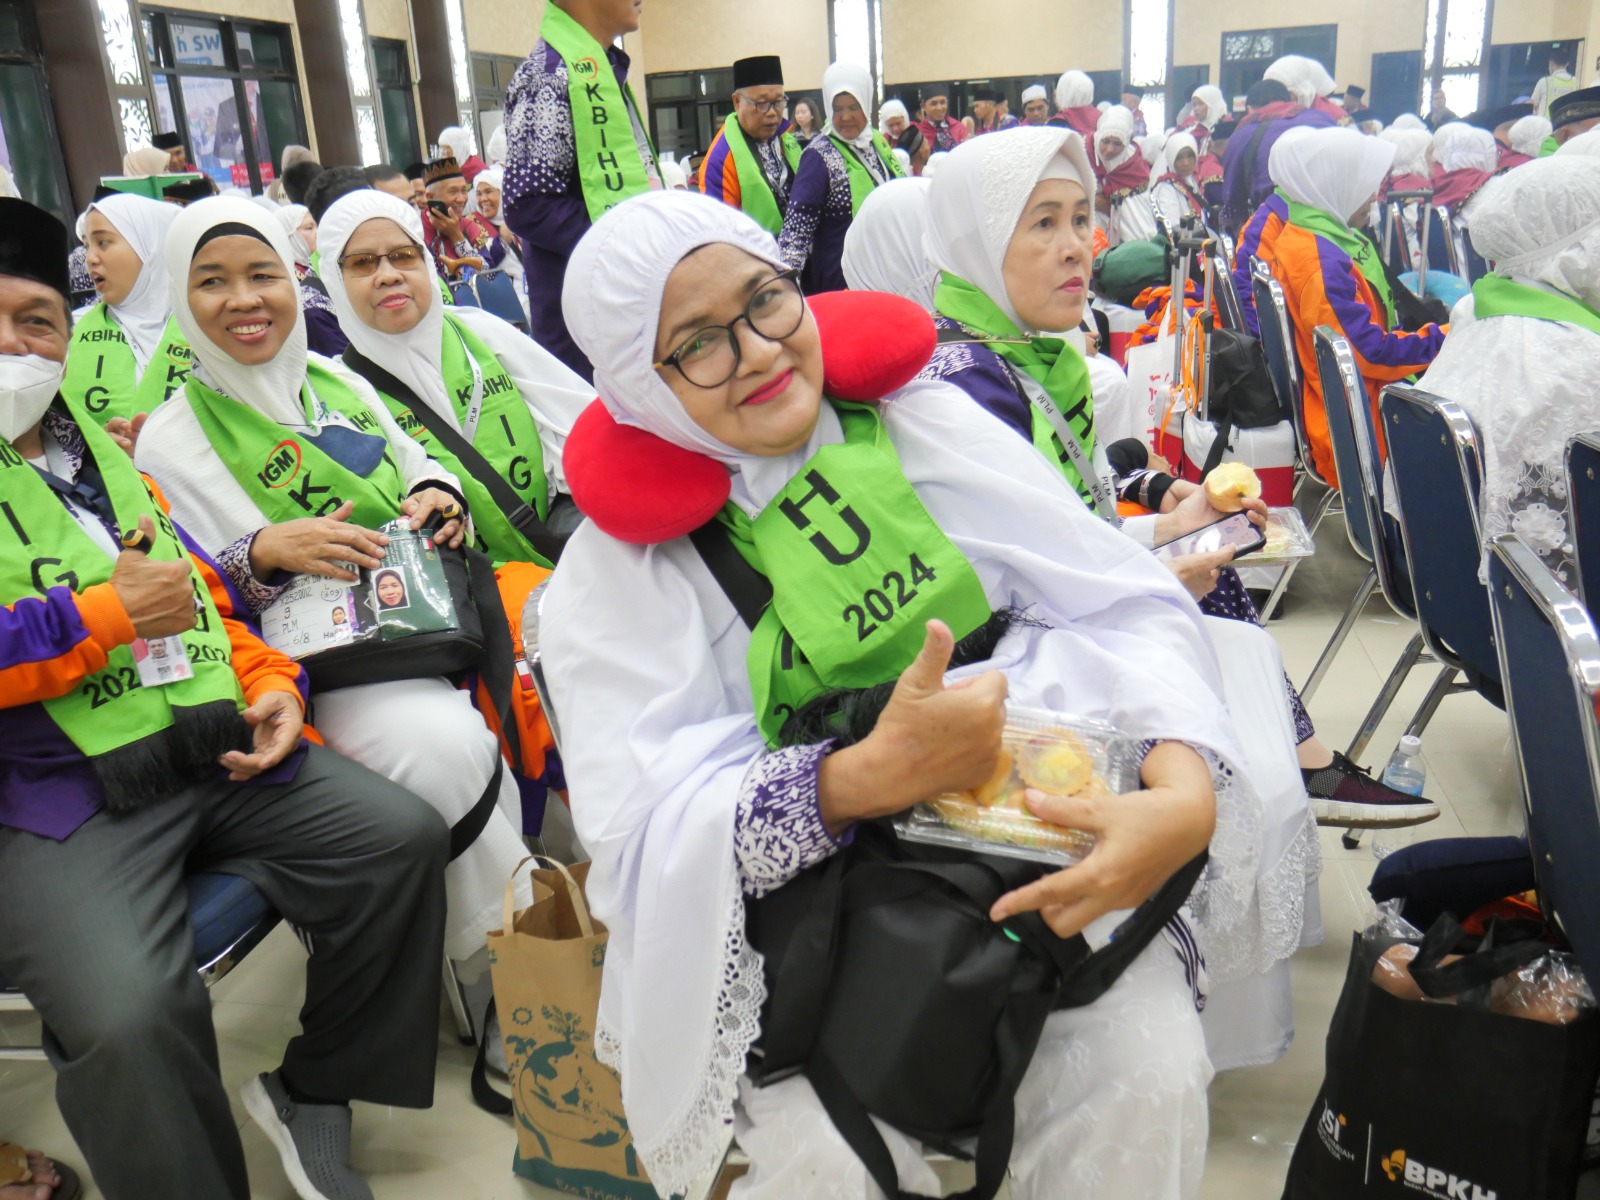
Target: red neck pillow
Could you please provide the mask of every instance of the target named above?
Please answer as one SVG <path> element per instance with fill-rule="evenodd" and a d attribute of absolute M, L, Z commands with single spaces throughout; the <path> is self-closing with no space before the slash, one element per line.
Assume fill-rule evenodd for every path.
<path fill-rule="evenodd" d="M 570 491 L 580 510 L 610 536 L 632 544 L 653 545 L 684 536 L 712 519 L 729 498 L 730 480 L 727 469 L 715 460 L 672 444 L 639 428 L 617 423 L 598 399 L 576 421 L 562 455 Z M 824 361 L 824 389 L 828 396 L 845 401 L 875 402 L 911 381 L 928 362 L 936 343 L 936 331 L 928 314 L 912 301 L 885 293 L 841 291 L 808 297 L 809 306 L 818 325 Z"/>

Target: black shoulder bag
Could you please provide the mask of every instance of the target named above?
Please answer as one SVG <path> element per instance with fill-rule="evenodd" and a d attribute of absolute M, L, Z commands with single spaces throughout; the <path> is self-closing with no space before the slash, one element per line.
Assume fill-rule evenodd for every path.
<path fill-rule="evenodd" d="M 540 519 L 535 509 L 520 497 L 487 459 L 440 414 L 403 382 L 349 345 L 343 355 L 344 362 L 376 388 L 404 403 L 422 424 L 489 494 L 511 525 L 529 541 L 536 551 L 554 565 L 558 559 L 566 541 L 552 532 Z"/>
<path fill-rule="evenodd" d="M 905 1200 L 890 1151 L 870 1117 L 877 1117 L 929 1145 L 976 1162 L 976 1184 L 956 1200 L 991 1200 L 1004 1180 L 1014 1139 L 1014 1099 L 1051 1011 L 1097 1000 L 1185 902 L 1207 859 L 1202 852 L 1127 920 L 1107 947 L 1092 953 L 1083 937 L 1058 938 L 1035 912 L 996 925 L 987 914 L 999 897 L 1050 872 L 1040 864 L 900 842 L 886 823 L 857 824 L 852 844 L 764 897 L 746 902 L 747 938 L 763 956 L 767 993 L 760 1037 L 746 1068 L 757 1087 L 803 1072 L 836 1127 L 888 1197 Z M 745 623 L 754 627 L 772 597 L 770 582 L 748 564 L 714 520 L 689 536 Z"/>

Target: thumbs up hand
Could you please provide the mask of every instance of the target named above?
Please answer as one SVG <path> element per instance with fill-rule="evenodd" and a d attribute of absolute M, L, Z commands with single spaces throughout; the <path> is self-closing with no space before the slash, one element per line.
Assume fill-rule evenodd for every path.
<path fill-rule="evenodd" d="M 950 630 L 941 620 L 928 621 L 925 643 L 915 660 L 901 675 L 871 734 L 857 745 L 827 756 L 819 782 L 819 797 L 825 822 L 837 833 L 854 820 L 891 815 L 940 793 L 977 787 L 993 776 L 1000 752 L 1007 682 L 997 670 L 949 685 L 943 681 L 955 643 Z"/>

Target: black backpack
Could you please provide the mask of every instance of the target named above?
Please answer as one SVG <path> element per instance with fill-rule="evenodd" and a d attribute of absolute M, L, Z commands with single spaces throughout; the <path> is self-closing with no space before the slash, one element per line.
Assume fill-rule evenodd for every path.
<path fill-rule="evenodd" d="M 1218 430 L 1202 468 L 1202 476 L 1220 463 L 1234 428 L 1250 429 L 1271 427 L 1288 418 L 1278 400 L 1259 340 L 1243 332 L 1219 328 L 1209 331 L 1210 363 L 1209 417 Z"/>
<path fill-rule="evenodd" d="M 962 1158 L 975 1137 L 976 1184 L 956 1200 L 992 1200 L 1004 1179 L 1014 1139 L 1014 1097 L 1051 1011 L 1098 1000 L 1185 903 L 1207 860 L 1203 851 L 1124 922 L 1108 945 L 1092 953 L 1083 937 L 1058 938 L 1035 912 L 996 925 L 987 914 L 999 897 L 1050 872 L 1041 864 L 899 841 L 888 823 L 858 823 L 851 845 L 747 906 L 747 939 L 763 956 L 767 994 L 761 1036 L 746 1066 L 753 1083 L 761 1087 L 803 1072 L 837 1129 L 888 1197 L 905 1200 L 889 1149 L 870 1117 L 874 1116 L 927 1144 Z M 746 623 L 753 627 L 772 596 L 769 581 L 746 562 L 715 520 L 690 538 Z"/>

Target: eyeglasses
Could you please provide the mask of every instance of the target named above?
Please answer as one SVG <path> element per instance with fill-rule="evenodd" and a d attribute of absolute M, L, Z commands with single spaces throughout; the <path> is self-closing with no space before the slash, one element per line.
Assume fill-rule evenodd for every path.
<path fill-rule="evenodd" d="M 778 274 L 758 287 L 741 315 L 725 325 L 711 325 L 696 331 L 663 360 L 652 365 L 658 369 L 673 367 L 691 384 L 704 388 L 716 388 L 734 377 L 740 364 L 741 352 L 736 327 L 740 321 L 746 322 L 757 336 L 772 342 L 779 342 L 793 335 L 800 328 L 806 309 L 803 294 L 793 271 Z"/>
<path fill-rule="evenodd" d="M 752 105 L 759 113 L 779 113 L 787 104 L 789 99 L 786 95 L 776 100 L 764 101 L 755 101 L 746 96 L 741 91 L 740 96 L 746 103 Z"/>
<path fill-rule="evenodd" d="M 415 245 L 407 245 L 382 253 L 365 253 L 346 256 L 338 260 L 343 276 L 358 278 L 370 277 L 378 271 L 381 263 L 387 261 L 391 268 L 403 272 L 418 268 L 422 262 L 422 249 Z"/>

